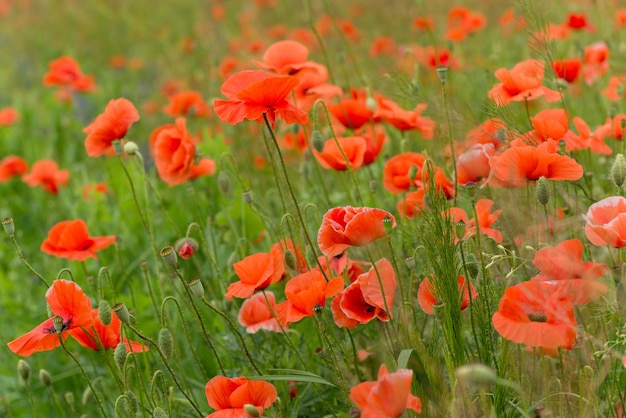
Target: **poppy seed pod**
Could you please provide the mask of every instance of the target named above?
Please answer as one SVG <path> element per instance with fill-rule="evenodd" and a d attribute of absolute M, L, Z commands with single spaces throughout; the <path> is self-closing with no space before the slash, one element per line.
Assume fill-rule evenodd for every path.
<path fill-rule="evenodd" d="M 130 155 L 134 155 L 138 153 L 139 152 L 139 148 L 137 144 L 132 141 L 130 141 L 125 144 L 124 145 L 123 149 L 126 154 Z"/>
<path fill-rule="evenodd" d="M 3 220 L 2 223 L 3 228 L 8 235 L 13 236 L 15 232 L 13 218 L 8 217 Z"/>
<path fill-rule="evenodd" d="M 188 285 L 192 293 L 197 297 L 201 299 L 204 298 L 204 289 L 201 281 L 197 278 L 192 280 L 188 283 Z"/>
<path fill-rule="evenodd" d="M 130 314 L 128 310 L 128 309 L 123 302 L 122 302 L 115 304 L 112 308 L 112 310 L 116 315 L 123 323 L 128 324 L 130 323 Z"/>
<path fill-rule="evenodd" d="M 253 195 L 251 191 L 249 190 L 247 190 L 242 193 L 242 197 L 245 203 L 248 204 L 252 204 L 253 200 Z"/>
<path fill-rule="evenodd" d="M 53 319 L 53 325 L 56 332 L 56 333 L 60 333 L 63 331 L 64 331 L 65 326 L 64 325 L 63 318 L 59 316 L 55 316 Z"/>
<path fill-rule="evenodd" d="M 612 179 L 617 187 L 621 187 L 626 179 L 626 162 L 624 158 L 623 154 L 619 153 L 616 157 L 611 169 L 610 175 Z"/>
<path fill-rule="evenodd" d="M 175 268 L 177 265 L 177 255 L 173 246 L 166 246 L 160 250 L 160 254 L 163 259 L 166 263 L 168 265 L 171 267 Z"/>
<path fill-rule="evenodd" d="M 372 111 L 376 111 L 377 107 L 377 100 L 372 97 L 368 95 L 365 102 L 366 108 Z"/>
<path fill-rule="evenodd" d="M 439 79 L 442 83 L 446 81 L 447 77 L 448 67 L 444 66 L 438 66 L 436 69 L 437 75 Z"/>

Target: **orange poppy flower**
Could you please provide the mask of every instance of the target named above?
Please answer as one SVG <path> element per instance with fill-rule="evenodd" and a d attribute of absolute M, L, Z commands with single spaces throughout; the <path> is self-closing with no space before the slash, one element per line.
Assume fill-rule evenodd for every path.
<path fill-rule="evenodd" d="M 348 257 L 347 253 L 344 252 L 342 255 L 329 258 L 325 256 L 318 257 L 318 264 L 324 272 L 327 278 L 328 277 L 342 276 L 347 278 L 352 284 L 360 275 L 366 272 L 362 266 L 363 262 L 353 260 Z"/>
<path fill-rule="evenodd" d="M 13 124 L 19 120 L 19 113 L 12 107 L 7 107 L 0 109 L 0 126 L 8 126 Z"/>
<path fill-rule="evenodd" d="M 347 206 L 343 207 L 332 208 L 325 213 L 319 230 L 317 242 L 322 253 L 329 258 L 341 255 L 349 246 L 365 246 L 386 235 L 384 223 L 390 221 L 392 229 L 396 227 L 396 222 L 394 217 L 388 212 L 381 209 L 362 207 L 355 207 Z"/>
<path fill-rule="evenodd" d="M 426 108 L 427 104 L 418 104 L 414 110 L 405 110 L 391 100 L 380 96 L 376 97 L 377 104 L 377 108 L 373 118 L 382 120 L 398 129 L 402 131 L 415 130 L 419 131 L 424 139 L 431 139 L 434 134 L 435 122 L 429 118 L 420 115 Z"/>
<path fill-rule="evenodd" d="M 376 318 L 386 322 L 391 316 L 391 312 L 386 311 L 392 309 L 397 285 L 395 273 L 391 264 L 387 259 L 383 258 L 376 262 L 376 268 L 372 267 L 368 272 L 362 274 L 352 283 L 335 297 L 331 304 L 331 310 L 336 324 L 340 327 L 353 328 L 360 324 L 365 324 Z"/>
<path fill-rule="evenodd" d="M 246 328 L 246 332 L 250 334 L 256 333 L 260 330 L 264 330 L 272 332 L 282 332 L 278 322 L 272 313 L 273 309 L 275 313 L 275 295 L 271 292 L 266 290 L 265 295 L 262 293 L 257 293 L 243 302 L 238 314 L 238 320 L 241 325 Z M 268 297 L 266 302 L 265 296 Z"/>
<path fill-rule="evenodd" d="M 614 11 L 614 20 L 615 28 L 618 29 L 622 29 L 626 28 L 626 9 L 619 9 Z"/>
<path fill-rule="evenodd" d="M 93 350 L 100 350 L 96 342 L 98 340 L 101 342 L 104 349 L 115 349 L 121 341 L 121 320 L 115 315 L 111 315 L 111 323 L 105 326 L 101 321 L 98 314 L 98 309 L 91 309 L 91 315 L 93 319 L 93 324 L 89 327 L 75 328 L 68 333 L 82 346 Z M 128 352 L 135 352 L 133 353 L 148 351 L 149 347 L 133 341 L 124 338 L 124 343 Z"/>
<path fill-rule="evenodd" d="M 100 182 L 102 183 L 93 183 L 87 184 L 82 187 L 82 196 L 86 201 L 90 200 L 93 196 L 106 194 L 108 191 L 108 187 L 106 183 Z"/>
<path fill-rule="evenodd" d="M 602 90 L 603 95 L 612 101 L 617 101 L 625 97 L 626 97 L 626 75 L 620 75 L 616 76 L 612 76 L 609 80 L 609 84 L 606 88 Z"/>
<path fill-rule="evenodd" d="M 306 317 L 313 317 L 315 305 L 324 306 L 327 298 L 333 297 L 344 288 L 344 280 L 340 277 L 336 277 L 327 282 L 323 274 L 318 270 L 314 270 L 297 275 L 288 281 L 285 287 L 285 294 L 288 300 L 276 305 L 276 313 L 281 324 L 285 325 L 297 322 Z"/>
<path fill-rule="evenodd" d="M 341 99 L 339 103 L 328 103 L 327 106 L 329 112 L 345 127 L 351 129 L 357 129 L 371 121 L 377 122 L 380 119 L 375 118 L 374 111 L 367 106 L 367 93 L 361 89 L 351 89 L 349 95 Z"/>
<path fill-rule="evenodd" d="M 495 75 L 501 82 L 497 84 L 489 91 L 488 96 L 494 100 L 500 106 L 516 101 L 533 100 L 538 98 L 544 96 L 548 102 L 554 102 L 560 100 L 560 93 L 542 86 L 544 74 L 544 63 L 540 61 L 531 59 L 517 64 L 510 70 L 503 68 L 496 70 Z"/>
<path fill-rule="evenodd" d="M 298 123 L 305 124 L 308 120 L 308 114 L 288 103 L 287 97 L 299 82 L 298 78 L 290 76 L 276 76 L 260 70 L 248 70 L 233 74 L 223 83 L 221 91 L 229 100 L 215 100 L 214 105 L 215 112 L 219 118 L 233 125 L 239 123 L 245 119 L 259 121 L 263 121 L 263 115 L 266 114 L 269 121 L 274 125 L 276 117 L 283 119 L 287 124 Z"/>
<path fill-rule="evenodd" d="M 474 128 L 467 133 L 465 138 L 467 146 L 471 146 L 477 144 L 492 144 L 496 150 L 502 148 L 507 135 L 506 132 L 505 122 L 498 118 L 492 118 L 487 120 L 475 128 Z"/>
<path fill-rule="evenodd" d="M 339 171 L 344 171 L 348 169 L 348 162 L 350 169 L 355 170 L 359 168 L 363 165 L 364 157 L 367 147 L 366 140 L 362 137 L 356 136 L 350 137 L 340 137 L 336 139 L 329 139 L 324 144 L 323 150 L 320 152 L 314 149 L 313 153 L 321 166 L 326 169 L 333 169 Z"/>
<path fill-rule="evenodd" d="M 415 191 L 406 193 L 401 200 L 397 203 L 396 207 L 399 213 L 404 216 L 411 219 L 416 216 L 421 215 L 423 210 L 426 208 L 425 193 L 425 188 L 420 188 Z"/>
<path fill-rule="evenodd" d="M 536 146 L 526 145 L 516 140 L 511 143 L 511 147 L 501 154 L 492 156 L 490 162 L 492 174 L 505 185 L 511 187 L 522 187 L 529 181 L 534 181 L 542 177 L 553 180 L 579 180 L 583 174 L 583 167 L 570 157 L 557 153 L 557 144 L 553 139 Z"/>
<path fill-rule="evenodd" d="M 64 341 L 71 331 L 83 327 L 90 327 L 93 323 L 91 312 L 91 301 L 76 283 L 66 280 L 56 280 L 47 291 L 45 296 L 51 311 L 57 317 L 61 318 L 61 325 L 55 327 L 55 317 L 48 319 L 29 332 L 8 343 L 8 348 L 13 352 L 21 356 L 29 356 L 36 352 L 51 350 L 60 346 L 59 331 Z"/>
<path fill-rule="evenodd" d="M 439 300 L 435 294 L 435 290 L 429 278 L 424 278 L 420 284 L 418 289 L 417 296 L 418 303 L 420 307 L 427 315 L 434 315 L 434 306 Z M 470 282 L 462 274 L 458 278 L 458 285 L 460 300 L 461 300 L 460 309 L 463 310 L 469 306 L 470 302 L 474 300 L 479 296 Z M 469 287 L 469 293 L 468 290 L 468 285 Z"/>
<path fill-rule="evenodd" d="M 90 92 L 94 91 L 96 87 L 93 76 L 83 74 L 78 63 L 72 58 L 67 56 L 63 56 L 49 63 L 49 70 L 44 76 L 43 82 L 44 86 L 56 86 L 80 92 Z"/>
<path fill-rule="evenodd" d="M 85 141 L 85 146 L 87 153 L 90 157 L 97 157 L 103 155 L 114 155 L 112 143 L 115 140 L 123 139 L 131 125 L 137 121 L 140 117 L 136 108 L 130 101 L 124 98 L 110 100 L 105 109 L 104 113 L 100 114 L 92 123 L 83 129 L 83 132 L 87 134 Z"/>
<path fill-rule="evenodd" d="M 208 117 L 211 115 L 210 108 L 207 103 L 203 100 L 202 96 L 199 92 L 191 90 L 184 91 L 179 91 L 169 96 L 169 104 L 164 108 L 164 112 L 172 117 L 183 116 Z"/>
<path fill-rule="evenodd" d="M 63 221 L 58 223 L 49 230 L 47 239 L 42 244 L 40 250 L 51 255 L 61 258 L 66 258 L 72 260 L 83 261 L 89 258 L 97 258 L 96 252 L 109 246 L 115 242 L 116 237 L 112 235 L 95 237 L 90 237 L 85 222 L 80 219 L 70 221 Z"/>
<path fill-rule="evenodd" d="M 567 132 L 563 138 L 566 145 L 566 152 L 582 149 L 588 149 L 597 154 L 611 155 L 614 151 L 603 141 L 606 133 L 606 128 L 601 127 L 595 132 L 597 133 L 592 132 L 586 122 L 581 117 L 574 117 L 573 122 L 578 132 L 578 136 L 571 130 Z"/>
<path fill-rule="evenodd" d="M 580 73 L 582 66 L 582 61 L 579 59 L 565 59 L 561 60 L 556 60 L 551 63 L 551 66 L 554 72 L 557 77 L 568 82 L 568 83 L 572 83 L 576 81 Z"/>
<path fill-rule="evenodd" d="M 609 71 L 609 64 L 608 60 L 610 52 L 608 46 L 605 42 L 601 41 L 592 44 L 584 48 L 584 54 L 582 71 L 584 80 L 587 85 L 590 85 Z"/>
<path fill-rule="evenodd" d="M 491 227 L 501 214 L 502 210 L 497 210 L 491 213 L 491 209 L 494 203 L 491 199 L 481 199 L 476 202 L 476 214 L 478 221 L 478 229 L 476 226 L 476 219 L 469 220 L 467 214 L 462 208 L 454 207 L 450 208 L 449 216 L 455 224 L 462 223 L 465 227 L 465 232 L 462 239 L 466 239 L 473 234 L 476 234 L 479 230 L 481 234 L 486 235 L 498 243 L 501 243 L 503 238 L 501 232 L 492 228 Z"/>
<path fill-rule="evenodd" d="M 247 298 L 253 295 L 255 291 L 267 288 L 270 284 L 278 282 L 281 278 L 285 271 L 283 260 L 283 253 L 279 246 L 272 246 L 270 253 L 257 253 L 249 256 L 238 262 L 232 265 L 236 274 L 240 280 L 229 285 L 225 296 L 228 300 L 232 300 L 232 297 Z"/>
<path fill-rule="evenodd" d="M 433 19 L 431 16 L 418 16 L 413 19 L 412 24 L 413 28 L 420 30 L 428 31 L 432 31 L 435 27 Z"/>
<path fill-rule="evenodd" d="M 31 187 L 40 186 L 50 193 L 57 194 L 59 190 L 59 186 L 66 186 L 69 180 L 69 172 L 66 170 L 59 170 L 56 162 L 52 160 L 41 160 L 32 165 L 30 172 L 22 176 L 22 180 Z"/>
<path fill-rule="evenodd" d="M 369 50 L 369 57 L 376 57 L 380 55 L 387 55 L 394 56 L 396 53 L 398 48 L 393 38 L 385 36 L 379 36 L 373 40 Z"/>
<path fill-rule="evenodd" d="M 535 116 L 530 118 L 535 133 L 539 140 L 543 142 L 550 138 L 556 141 L 560 141 L 568 130 L 568 120 L 567 115 L 564 109 L 548 109 L 539 112 Z"/>
<path fill-rule="evenodd" d="M 315 67 L 320 65 L 311 61 L 307 61 L 309 51 L 307 47 L 301 43 L 293 40 L 282 40 L 274 43 L 267 48 L 263 56 L 263 62 L 256 62 L 257 66 L 281 75 L 293 75 L 303 68 L 310 67 Z"/>
<path fill-rule="evenodd" d="M 463 6 L 453 6 L 448 13 L 448 28 L 446 34 L 446 39 L 456 42 L 459 42 L 463 40 L 470 34 L 483 29 L 486 25 L 486 19 L 483 14 L 474 12 Z"/>
<path fill-rule="evenodd" d="M 383 185 L 387 191 L 394 194 L 398 194 L 409 190 L 413 187 L 418 188 L 423 187 L 429 182 L 429 172 L 422 170 L 426 160 L 425 156 L 419 153 L 410 152 L 406 152 L 397 155 L 387 160 L 383 170 Z M 450 199 L 454 194 L 454 185 L 445 175 L 444 171 L 439 167 L 434 167 L 435 171 L 435 177 L 434 181 L 437 189 L 444 192 L 445 196 Z M 415 177 L 409 178 L 410 171 L 415 169 Z"/>
<path fill-rule="evenodd" d="M 389 373 L 387 367 L 383 364 L 379 369 L 377 381 L 369 381 L 358 384 L 351 388 L 350 393 L 350 398 L 361 411 L 360 418 L 396 418 L 402 415 L 406 409 L 410 409 L 420 414 L 422 409 L 421 401 L 419 398 L 411 394 L 411 387 L 413 376 L 413 371 L 406 369 L 400 369 L 393 373 Z"/>
<path fill-rule="evenodd" d="M 159 127 L 151 134 L 150 141 L 150 148 L 155 161 L 155 165 L 160 178 L 171 186 L 181 184 L 201 176 L 212 175 L 215 171 L 215 162 L 208 158 L 203 158 L 196 164 L 196 148 L 191 136 L 186 128 L 186 120 L 183 118 L 177 118 L 174 126 L 170 124 Z"/>
<path fill-rule="evenodd" d="M 591 243 L 598 246 L 608 245 L 614 248 L 619 248 L 626 247 L 626 198 L 619 196 L 613 196 L 601 200 L 591 205 L 586 214 L 582 217 L 586 220 L 585 233 Z"/>
<path fill-rule="evenodd" d="M 618 114 L 611 118 L 607 118 L 604 124 L 598 127 L 595 131 L 595 135 L 603 139 L 607 138 L 622 141 L 626 135 L 626 114 Z"/>
<path fill-rule="evenodd" d="M 562 242 L 553 247 L 543 247 L 535 253 L 533 264 L 540 270 L 540 274 L 532 278 L 532 280 L 543 280 L 555 285 L 560 291 L 564 292 L 575 305 L 585 304 L 597 299 L 603 295 L 608 290 L 608 286 L 596 280 L 608 272 L 608 266 L 602 263 L 588 262 L 582 262 L 583 243 L 577 239 L 570 239 Z"/>
<path fill-rule="evenodd" d="M 276 400 L 277 396 L 277 392 L 274 386 L 269 382 L 258 380 L 249 380 L 244 376 L 233 378 L 228 378 L 224 376 L 216 376 L 207 383 L 205 389 L 208 404 L 217 411 L 207 416 L 207 418 L 228 418 L 245 417 L 249 415 L 244 408 L 247 404 L 253 407 L 258 411 L 259 416 L 262 416 L 265 409 L 271 406 Z"/>
<path fill-rule="evenodd" d="M 493 326 L 501 336 L 511 341 L 529 346 L 551 350 L 560 348 L 569 349 L 573 347 L 577 333 L 572 302 L 563 294 L 555 291 L 554 285 L 544 281 L 530 280 L 508 288 L 500 301 L 498 310 L 492 317 Z"/>
<path fill-rule="evenodd" d="M 28 171 L 28 165 L 26 161 L 20 157 L 15 155 L 11 155 L 4 158 L 0 161 L 0 183 L 5 182 L 15 176 L 22 175 Z"/>
<path fill-rule="evenodd" d="M 457 183 L 462 186 L 473 184 L 477 184 L 483 181 L 483 185 L 487 183 L 491 172 L 489 161 L 491 157 L 495 154 L 496 150 L 492 143 L 487 144 L 476 144 L 462 154 L 458 156 L 456 163 L 456 171 Z"/>

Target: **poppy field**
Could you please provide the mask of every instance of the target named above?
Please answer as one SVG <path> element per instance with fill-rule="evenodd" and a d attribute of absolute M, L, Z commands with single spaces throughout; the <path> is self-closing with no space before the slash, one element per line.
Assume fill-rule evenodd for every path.
<path fill-rule="evenodd" d="M 0 0 L 0 43 L 5 65 L 0 70 L 0 315 L 0 416 L 5 417 L 485 417 L 622 417 L 626 415 L 626 63 L 626 6 L 617 0 L 440 2 L 400 0 L 385 8 L 380 1 L 278 0 L 212 0 L 175 2 Z"/>

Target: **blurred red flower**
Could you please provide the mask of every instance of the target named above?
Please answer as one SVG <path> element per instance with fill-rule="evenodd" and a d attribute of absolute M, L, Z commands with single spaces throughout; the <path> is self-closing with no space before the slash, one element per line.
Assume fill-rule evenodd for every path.
<path fill-rule="evenodd" d="M 78 219 L 71 221 L 63 221 L 58 223 L 49 230 L 47 239 L 41 245 L 41 251 L 60 258 L 66 258 L 72 260 L 83 261 L 89 258 L 97 258 L 96 252 L 109 246 L 115 242 L 116 237 L 112 235 L 107 236 L 91 237 L 89 235 L 86 224 L 83 220 Z"/>
<path fill-rule="evenodd" d="M 85 146 L 87 153 L 90 157 L 97 157 L 103 155 L 115 155 L 112 144 L 114 140 L 119 140 L 124 138 L 130 126 L 140 118 L 138 111 L 130 101 L 124 98 L 120 98 L 109 101 L 103 113 L 98 116 L 92 123 L 83 129 L 83 132 L 87 134 L 85 141 Z"/>
<path fill-rule="evenodd" d="M 434 306 L 439 300 L 435 293 L 434 287 L 429 278 L 424 278 L 420 284 L 418 289 L 417 296 L 418 303 L 420 307 L 427 315 L 434 315 Z M 460 275 L 457 281 L 461 303 L 459 308 L 462 310 L 466 309 L 469 305 L 471 301 L 475 300 L 479 296 L 470 282 L 462 275 Z M 469 293 L 468 290 L 468 285 L 469 287 Z"/>
<path fill-rule="evenodd" d="M 61 88 L 61 96 L 70 95 L 72 91 L 83 92 L 93 92 L 96 88 L 93 76 L 83 74 L 78 63 L 72 58 L 68 56 L 63 56 L 49 63 L 49 70 L 44 76 L 43 82 L 44 86 L 55 86 Z"/>
<path fill-rule="evenodd" d="M 260 416 L 262 416 L 264 409 L 270 407 L 275 401 L 277 397 L 277 392 L 275 388 L 271 383 L 260 380 L 249 380 L 243 376 L 235 378 L 228 378 L 224 376 L 216 376 L 207 383 L 205 389 L 208 404 L 217 411 L 209 414 L 207 418 L 242 418 L 250 416 L 244 408 L 247 405 L 255 408 Z"/>
<path fill-rule="evenodd" d="M 7 126 L 13 124 L 19 120 L 19 113 L 11 106 L 0 109 L 0 126 Z"/>
<path fill-rule="evenodd" d="M 608 245 L 614 248 L 619 248 L 626 247 L 626 198 L 619 196 L 612 196 L 601 200 L 591 205 L 586 214 L 582 217 L 586 220 L 585 230 L 585 234 L 591 243 L 598 246 Z"/>
<path fill-rule="evenodd" d="M 542 86 L 544 75 L 544 63 L 540 61 L 531 59 L 517 64 L 510 70 L 503 68 L 496 70 L 495 75 L 501 82 L 497 84 L 489 91 L 488 96 L 494 100 L 496 104 L 502 106 L 508 104 L 513 101 L 533 100 L 538 98 L 544 96 L 548 102 L 554 102 L 560 100 L 560 93 Z"/>
<path fill-rule="evenodd" d="M 57 194 L 59 190 L 59 186 L 66 186 L 70 178 L 68 170 L 59 170 L 57 163 L 52 160 L 38 160 L 31 168 L 30 172 L 22 176 L 22 180 L 31 187 L 40 186 L 50 193 Z"/>
<path fill-rule="evenodd" d="M 0 161 L 0 183 L 7 181 L 13 177 L 24 174 L 28 171 L 28 165 L 26 161 L 22 158 L 18 156 L 13 155 L 9 155 Z"/>

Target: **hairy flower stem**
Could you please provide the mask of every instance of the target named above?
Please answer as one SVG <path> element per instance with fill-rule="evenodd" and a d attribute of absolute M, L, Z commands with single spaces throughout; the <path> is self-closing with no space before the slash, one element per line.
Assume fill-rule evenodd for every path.
<path fill-rule="evenodd" d="M 451 121 L 446 84 L 446 80 L 442 78 L 441 83 L 441 88 L 444 108 L 445 110 L 447 129 L 448 139 L 451 152 L 451 157 L 453 169 L 453 172 L 456 171 L 456 155 L 454 147 L 454 141 L 452 127 L 452 119 Z M 457 206 L 458 184 L 456 175 L 454 175 L 454 191 L 453 206 Z"/>
<path fill-rule="evenodd" d="M 27 269 L 39 279 L 46 287 L 50 287 L 50 286 L 44 277 L 31 266 L 25 258 L 17 241 L 14 234 L 10 234 L 10 237 L 15 250 L 23 264 L 27 267 Z"/>
<path fill-rule="evenodd" d="M 317 324 L 318 329 L 318 333 L 323 343 L 326 348 L 330 353 L 330 357 L 338 379 L 343 392 L 347 398 L 349 394 L 349 387 L 345 379 L 334 347 L 334 343 L 331 341 L 321 320 L 316 314 L 314 317 Z"/>

